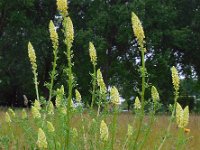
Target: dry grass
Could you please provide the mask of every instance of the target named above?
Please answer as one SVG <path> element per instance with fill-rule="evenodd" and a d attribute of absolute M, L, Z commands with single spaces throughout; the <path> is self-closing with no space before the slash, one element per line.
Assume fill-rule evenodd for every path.
<path fill-rule="evenodd" d="M 162 137 L 164 134 L 167 127 L 169 123 L 169 116 L 163 115 L 158 115 L 157 118 L 152 130 L 151 131 L 150 138 L 148 138 L 148 142 L 145 145 L 144 149 L 148 149 L 151 150 L 155 148 L 156 144 L 159 144 L 162 139 Z M 199 149 L 200 139 L 199 132 L 200 134 L 200 116 L 193 114 L 191 115 L 190 116 L 190 120 L 188 128 L 190 129 L 190 133 L 186 133 L 186 135 L 188 138 L 188 142 L 187 149 L 191 150 L 195 150 Z M 127 131 L 127 124 L 133 124 L 134 120 L 133 115 L 130 113 L 122 113 L 119 117 L 118 123 L 119 121 L 118 128 L 118 141 L 121 141 L 125 135 Z M 165 143 L 164 148 L 164 149 L 168 150 L 175 149 L 173 144 L 175 139 L 177 138 L 174 138 L 178 131 L 178 129 L 176 125 L 172 126 L 172 134 L 167 142 Z M 146 123 L 148 119 L 146 117 Z"/>
<path fill-rule="evenodd" d="M 156 120 L 154 124 L 147 142 L 145 145 L 143 149 L 148 150 L 155 149 L 156 144 L 158 146 L 160 142 L 161 141 L 169 122 L 169 116 L 165 115 L 159 115 Z M 186 145 L 186 149 L 192 150 L 196 150 L 199 149 L 200 139 L 199 132 L 200 134 L 200 116 L 192 114 L 191 116 L 190 114 L 190 122 L 188 127 L 191 131 L 190 133 L 186 133 L 187 136 L 189 140 L 188 141 L 188 145 Z M 127 126 L 128 124 L 133 125 L 135 121 L 134 119 L 134 115 L 130 113 L 121 113 L 118 118 L 117 133 L 117 140 L 115 145 L 115 149 L 121 149 L 122 146 L 125 140 L 126 135 L 127 133 Z M 177 134 L 178 130 L 178 129 L 175 125 L 173 126 L 172 127 L 172 133 L 170 137 L 167 141 L 164 146 L 164 149 L 168 150 L 171 149 L 175 149 L 173 144 L 176 139 L 176 136 L 172 136 Z M 76 127 L 77 129 L 81 126 L 80 122 L 80 118 L 81 117 L 77 116 L 72 119 L 72 126 Z M 5 112 L 2 108 L 0 114 L 0 121 L 1 125 L 4 120 L 4 116 Z M 23 134 L 19 132 L 21 131 L 20 127 L 15 127 L 15 134 Z M 89 115 L 84 114 L 84 117 L 88 120 L 90 120 L 88 116 Z M 106 121 L 108 125 L 111 123 L 109 117 Z M 148 126 L 148 116 L 147 118 L 146 116 L 145 121 Z M 19 140 L 23 142 L 23 139 Z"/>

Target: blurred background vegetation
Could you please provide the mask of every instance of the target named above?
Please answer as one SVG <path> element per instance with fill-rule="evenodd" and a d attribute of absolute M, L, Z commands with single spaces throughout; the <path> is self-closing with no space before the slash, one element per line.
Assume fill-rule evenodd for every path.
<path fill-rule="evenodd" d="M 196 111 L 200 108 L 199 104 L 200 94 L 200 9 L 200 0 L 169 0 L 165 1 L 151 0 L 69 0 L 69 13 L 73 21 L 75 33 L 75 40 L 73 45 L 74 57 L 74 71 L 77 82 L 77 86 L 81 93 L 85 102 L 90 102 L 91 78 L 89 74 L 92 70 L 88 50 L 88 45 L 89 41 L 94 42 L 98 56 L 98 67 L 101 68 L 107 86 L 112 85 L 117 86 L 122 96 L 126 101 L 127 104 L 131 104 L 134 97 L 138 95 L 138 90 L 140 90 L 140 75 L 139 71 L 140 59 L 140 55 L 136 44 L 131 26 L 131 12 L 134 11 L 140 18 L 143 24 L 146 36 L 146 43 L 148 51 L 146 55 L 146 60 L 148 75 L 147 80 L 149 85 L 155 85 L 159 91 L 162 103 L 166 105 L 172 102 L 172 98 L 173 94 L 171 80 L 171 73 L 170 69 L 173 65 L 177 67 L 182 78 L 181 82 L 180 101 L 183 103 L 189 104 L 192 109 Z M 49 72 L 52 67 L 52 48 L 49 36 L 48 26 L 50 18 L 59 26 L 59 18 L 55 0 L 0 0 L 0 105 L 15 106 L 23 106 L 23 95 L 27 95 L 28 99 L 34 100 L 35 96 L 34 85 L 32 80 L 33 76 L 28 58 L 27 45 L 28 41 L 31 41 L 36 51 L 39 70 L 40 92 L 45 98 L 48 94 L 48 90 L 44 87 L 45 81 L 49 81 Z M 62 43 L 63 37 L 61 31 L 58 29 L 60 41 L 58 68 L 58 76 L 56 80 L 54 89 L 63 84 L 67 90 L 66 77 L 63 70 L 66 66 L 66 57 L 63 52 L 65 48 Z M 147 100 L 149 91 L 147 91 Z"/>

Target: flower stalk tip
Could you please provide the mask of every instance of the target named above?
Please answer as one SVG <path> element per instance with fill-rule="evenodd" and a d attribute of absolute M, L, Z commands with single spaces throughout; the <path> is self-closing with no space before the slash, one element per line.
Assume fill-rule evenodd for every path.
<path fill-rule="evenodd" d="M 36 71 L 37 70 L 36 57 L 35 51 L 30 41 L 28 44 L 28 54 L 30 61 L 33 71 Z"/>
<path fill-rule="evenodd" d="M 134 108 L 137 109 L 141 109 L 141 103 L 138 97 L 135 98 Z"/>
<path fill-rule="evenodd" d="M 101 140 L 105 141 L 109 140 L 108 139 L 109 134 L 107 124 L 103 121 L 105 120 L 102 120 L 100 126 L 100 136 Z"/>
<path fill-rule="evenodd" d="M 180 85 L 180 79 L 179 78 L 177 69 L 173 66 L 171 69 L 172 75 L 172 82 L 176 93 L 178 93 Z"/>
<path fill-rule="evenodd" d="M 48 145 L 47 142 L 46 137 L 44 132 L 40 127 L 38 130 L 38 139 L 36 143 L 39 149 L 46 149 Z"/>
<path fill-rule="evenodd" d="M 6 111 L 5 118 L 6 123 L 11 123 L 12 122 L 9 114 L 8 115 L 8 111 L 7 113 Z"/>
<path fill-rule="evenodd" d="M 180 104 L 178 103 L 177 102 L 176 111 L 176 121 L 179 128 L 184 128 L 188 125 L 189 121 L 189 108 L 187 105 L 183 110 Z"/>
<path fill-rule="evenodd" d="M 154 103 L 158 101 L 159 99 L 159 94 L 156 88 L 157 87 L 152 86 L 151 91 L 151 96 L 153 100 Z"/>
<path fill-rule="evenodd" d="M 47 122 L 47 127 L 48 131 L 53 133 L 55 130 L 55 129 L 52 123 L 48 121 Z"/>
<path fill-rule="evenodd" d="M 112 103 L 116 105 L 119 105 L 120 103 L 120 96 L 118 91 L 116 87 L 115 86 L 111 88 L 110 95 L 111 95 L 110 98 Z"/>
<path fill-rule="evenodd" d="M 89 53 L 91 60 L 91 62 L 95 65 L 97 61 L 97 56 L 95 47 L 93 43 L 91 42 L 89 42 Z"/>
<path fill-rule="evenodd" d="M 57 9 L 61 14 L 63 17 L 67 16 L 68 14 L 68 4 L 67 0 L 57 0 Z"/>
<path fill-rule="evenodd" d="M 144 50 L 144 52 L 146 52 L 146 48 L 144 48 L 144 46 L 145 40 L 144 42 L 145 36 L 144 31 L 140 20 L 137 15 L 133 12 L 132 13 L 132 19 L 131 17 L 133 31 L 137 40 L 137 42 L 140 48 Z"/>
<path fill-rule="evenodd" d="M 80 93 L 76 88 L 75 92 L 76 100 L 79 104 L 80 103 L 82 98 L 81 99 L 81 94 Z"/>
<path fill-rule="evenodd" d="M 51 20 L 49 24 L 50 40 L 51 39 L 53 46 L 54 49 L 57 49 L 58 47 L 58 34 L 57 34 L 55 26 L 52 20 Z"/>

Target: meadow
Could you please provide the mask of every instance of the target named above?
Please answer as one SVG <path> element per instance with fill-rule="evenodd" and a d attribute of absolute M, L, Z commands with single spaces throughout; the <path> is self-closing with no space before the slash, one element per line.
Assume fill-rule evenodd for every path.
<path fill-rule="evenodd" d="M 19 109 L 9 108 L 1 111 L 0 118 L 1 125 L 0 130 L 0 148 L 3 149 L 56 149 L 85 150 L 89 149 L 93 150 L 115 150 L 132 149 L 136 150 L 149 149 L 179 149 L 198 149 L 200 139 L 198 135 L 199 131 L 199 116 L 189 115 L 189 108 L 187 105 L 184 109 L 178 102 L 180 83 L 180 78 L 177 70 L 173 65 L 171 68 L 171 74 L 174 93 L 174 102 L 168 108 L 168 114 L 158 115 L 158 113 L 162 107 L 158 91 L 155 86 L 146 84 L 147 70 L 145 66 L 145 54 L 147 50 L 145 46 L 145 36 L 141 22 L 137 15 L 133 11 L 131 20 L 133 32 L 136 38 L 138 49 L 141 54 L 141 64 L 140 68 L 141 82 L 141 87 L 137 97 L 135 97 L 133 108 L 129 113 L 122 112 L 120 106 L 120 94 L 116 86 L 112 86 L 108 89 L 105 83 L 100 69 L 97 68 L 97 55 L 95 47 L 93 43 L 89 41 L 89 53 L 93 70 L 91 77 L 91 104 L 84 103 L 81 94 L 78 90 L 73 71 L 73 52 L 72 48 L 74 37 L 74 30 L 72 21 L 68 13 L 68 4 L 66 0 L 57 0 L 57 8 L 62 18 L 62 30 L 64 37 L 64 43 L 66 47 L 65 56 L 66 54 L 67 64 L 63 71 L 66 75 L 67 88 L 62 85 L 54 90 L 54 82 L 57 76 L 57 67 L 59 40 L 55 25 L 50 20 L 49 27 L 50 38 L 52 42 L 53 53 L 52 70 L 50 73 L 50 81 L 44 84 L 49 91 L 48 98 L 42 97 L 38 87 L 37 56 L 31 42 L 28 43 L 28 54 L 33 74 L 33 80 L 35 87 L 36 99 L 32 100 L 24 99 L 24 104 L 28 108 Z M 151 94 L 151 99 L 145 100 L 145 89 L 150 88 Z M 28 104 L 31 106 L 29 109 Z"/>
<path fill-rule="evenodd" d="M 156 149 L 156 144 L 157 146 L 160 142 L 164 134 L 165 129 L 166 129 L 169 122 L 170 117 L 167 115 L 157 115 L 157 117 L 153 126 L 151 129 L 151 132 L 148 138 L 147 142 L 143 148 L 144 149 Z M 134 115 L 130 112 L 122 112 L 119 116 L 117 123 L 116 142 L 114 146 L 114 149 L 119 150 L 123 149 L 127 149 L 127 147 L 124 147 L 126 136 L 127 138 L 128 126 L 129 125 L 133 125 L 135 121 Z M 188 127 L 190 130 L 190 132 L 184 134 L 187 136 L 188 140 L 187 144 L 184 149 L 196 150 L 199 148 L 200 138 L 199 134 L 200 130 L 200 119 L 199 115 L 196 115 L 192 114 L 191 116 L 190 114 L 190 119 Z M 28 138 L 24 132 L 23 133 L 23 129 L 20 125 L 21 124 L 16 124 L 11 126 L 16 139 L 19 139 L 17 146 L 14 143 L 17 141 L 10 141 L 10 145 L 6 148 L 11 149 L 31 149 L 29 144 L 25 144 L 24 142 Z M 6 149 L 5 142 L 3 137 L 10 132 L 9 131 L 8 127 L 5 123 L 5 119 L 4 117 L 7 110 L 6 108 L 1 108 L 0 117 L 0 122 L 1 126 L 0 137 L 1 137 L 0 142 L 0 148 L 2 149 Z M 86 130 L 88 130 L 87 127 L 89 127 L 90 122 L 92 122 L 91 118 L 88 120 L 88 114 L 84 114 L 84 118 L 87 118 L 87 122 L 88 121 L 90 121 L 85 123 L 81 122 L 81 118 L 79 115 L 75 116 L 72 120 L 72 126 L 78 130 L 79 133 L 83 125 L 86 126 Z M 176 149 L 176 147 L 174 143 L 174 140 L 176 140 L 177 132 L 178 128 L 177 125 L 173 125 L 170 137 L 168 142 L 164 145 L 163 149 L 169 150 L 170 149 Z M 20 116 L 21 109 L 17 109 L 15 114 L 17 114 L 19 118 Z M 111 121 L 108 117 L 106 121 L 108 125 L 111 125 Z M 87 141 L 91 140 L 92 135 L 88 134 L 87 137 Z M 54 118 L 54 126 L 59 126 L 57 121 L 56 123 L 56 118 Z M 30 113 L 30 109 L 27 109 L 28 114 L 29 112 L 29 117 L 33 119 Z M 148 118 L 150 118 L 146 116 L 145 121 L 148 125 Z M 33 131 L 37 132 L 37 127 L 33 127 Z M 80 146 L 82 146 L 83 145 L 79 145 L 81 150 L 85 148 Z M 93 148 L 89 147 L 85 149 L 91 149 Z M 35 143 L 37 139 L 37 137 L 36 136 L 35 139 Z M 98 149 L 102 149 L 100 148 L 95 148 Z"/>

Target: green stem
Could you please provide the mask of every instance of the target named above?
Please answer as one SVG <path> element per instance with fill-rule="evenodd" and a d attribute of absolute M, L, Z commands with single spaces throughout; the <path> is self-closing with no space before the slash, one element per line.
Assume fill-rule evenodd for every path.
<path fill-rule="evenodd" d="M 54 134 L 53 136 L 54 146 L 54 150 L 56 150 L 57 149 L 56 144 L 56 139 Z"/>
<path fill-rule="evenodd" d="M 145 89 L 145 85 L 146 87 L 145 82 L 145 74 L 146 70 L 145 65 L 144 54 L 144 50 L 141 51 L 142 55 L 142 59 L 141 57 L 142 63 L 142 89 L 141 98 L 142 110 L 142 114 L 144 114 L 144 103 Z"/>
<path fill-rule="evenodd" d="M 67 131 L 66 138 L 67 149 L 69 149 L 70 139 L 70 133 L 69 135 L 70 129 L 70 121 L 71 115 L 70 117 L 71 108 L 72 92 L 73 84 L 72 86 L 73 82 L 72 68 L 71 55 L 71 51 L 69 45 L 67 48 L 67 52 L 68 68 L 68 75 L 69 79 L 68 80 L 68 92 L 67 107 L 67 129 L 68 127 Z"/>
<path fill-rule="evenodd" d="M 139 122 L 139 127 L 138 131 L 136 135 L 136 138 L 134 142 L 134 149 L 136 145 L 141 131 L 141 128 L 144 116 L 144 103 L 145 89 L 145 85 L 146 87 L 145 82 L 145 70 L 146 72 L 145 68 L 146 70 L 145 66 L 144 53 L 144 48 L 141 48 L 141 55 L 142 69 L 141 67 L 142 71 L 141 69 L 142 81 L 142 86 L 141 99 L 141 103 L 142 107 L 141 110 L 141 114 Z"/>
<path fill-rule="evenodd" d="M 178 139 L 176 141 L 176 148 L 177 150 L 181 150 L 181 146 L 184 144 L 183 141 L 183 136 L 182 132 L 183 134 L 183 129 L 181 128 L 179 128 L 178 135 Z"/>
<path fill-rule="evenodd" d="M 48 101 L 50 101 L 52 97 L 52 91 L 55 77 L 56 73 L 56 69 L 57 63 L 56 65 L 57 59 L 57 48 L 55 48 L 53 52 L 54 56 L 53 67 L 51 74 L 51 78 L 49 90 L 49 97 Z"/>
<path fill-rule="evenodd" d="M 83 135 L 84 145 L 84 149 L 87 150 L 87 141 L 85 132 L 84 121 L 82 113 L 81 112 L 81 117 L 82 125 Z"/>
<path fill-rule="evenodd" d="M 149 136 L 152 126 L 154 122 L 155 116 L 155 112 L 153 112 L 151 116 L 150 123 L 148 127 L 148 129 L 144 137 L 144 140 L 143 140 L 141 145 L 139 149 L 140 150 L 142 150 L 144 145 L 146 142 Z"/>
<path fill-rule="evenodd" d="M 93 69 L 94 73 L 93 71 L 92 81 L 93 79 L 92 83 L 93 87 L 92 96 L 91 109 L 93 108 L 95 98 L 96 86 L 96 65 L 97 64 L 93 63 Z"/>
<path fill-rule="evenodd" d="M 37 100 L 40 101 L 39 98 L 38 85 L 37 77 L 37 73 L 36 70 L 33 70 L 34 78 L 35 89 L 36 91 Z"/>
<path fill-rule="evenodd" d="M 118 109 L 117 111 L 117 106 L 114 106 L 114 114 L 113 119 L 112 132 L 111 146 L 111 149 L 114 150 L 114 145 L 116 132 L 117 118 L 117 113 Z"/>
<path fill-rule="evenodd" d="M 170 122 L 167 128 L 166 134 L 165 135 L 158 149 L 159 150 L 161 150 L 167 138 L 168 138 L 171 127 L 175 114 L 176 107 L 177 103 L 178 96 L 177 92 L 175 92 L 175 96 L 174 101 L 175 101 L 172 113 L 170 118 Z"/>
<path fill-rule="evenodd" d="M 127 144 L 129 139 L 129 137 L 128 135 L 123 146 L 123 150 L 125 150 Z"/>
<path fill-rule="evenodd" d="M 101 105 L 99 104 L 98 104 L 97 117 L 98 117 L 100 113 L 100 109 Z"/>

